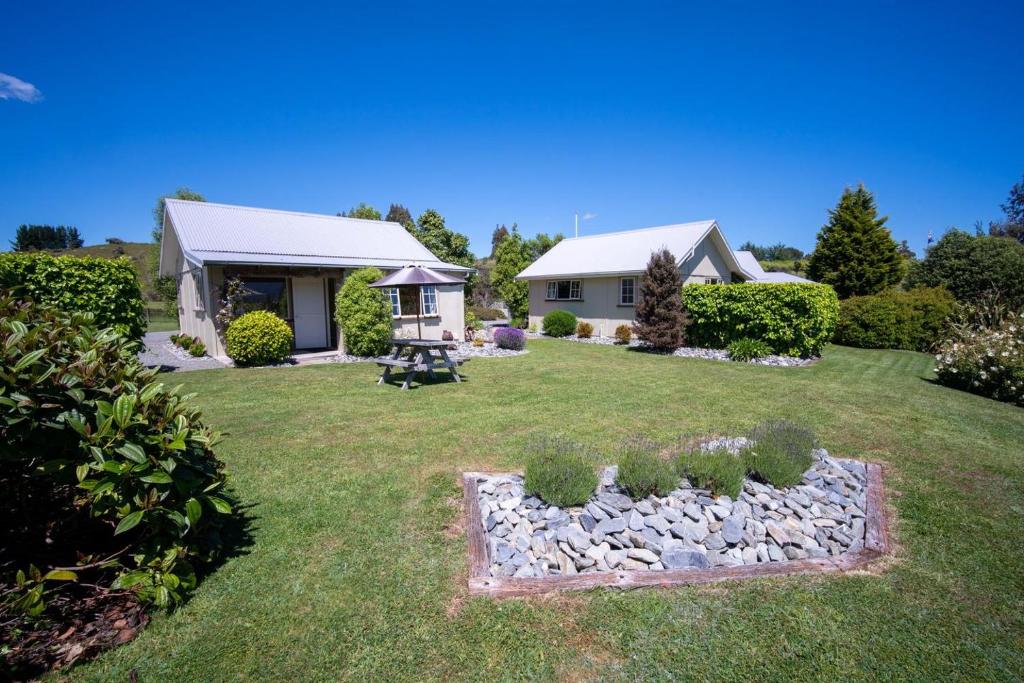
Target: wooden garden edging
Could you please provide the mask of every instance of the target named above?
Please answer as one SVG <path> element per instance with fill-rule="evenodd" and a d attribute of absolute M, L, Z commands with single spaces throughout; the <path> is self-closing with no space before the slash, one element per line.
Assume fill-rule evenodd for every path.
<path fill-rule="evenodd" d="M 508 473 L 467 472 L 463 474 L 463 486 L 469 562 L 469 594 L 502 597 L 534 595 L 557 591 L 584 590 L 602 587 L 622 588 L 657 587 L 711 583 L 721 581 L 818 573 L 845 572 L 862 568 L 890 552 L 882 468 L 878 463 L 866 463 L 867 480 L 864 549 L 834 557 L 774 562 L 735 566 L 722 566 L 702 569 L 644 570 L 621 570 L 583 574 L 523 578 L 490 576 L 487 544 L 478 501 L 477 478 L 483 476 L 508 476 Z"/>

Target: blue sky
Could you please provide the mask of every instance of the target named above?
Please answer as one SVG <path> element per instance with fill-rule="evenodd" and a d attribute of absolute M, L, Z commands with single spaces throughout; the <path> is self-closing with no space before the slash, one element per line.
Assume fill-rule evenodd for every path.
<path fill-rule="evenodd" d="M 582 234 L 709 218 L 718 219 L 732 243 L 784 241 L 808 250 L 844 186 L 862 182 L 873 190 L 895 236 L 921 251 L 928 232 L 1000 217 L 999 205 L 1024 171 L 1024 95 L 1019 27 L 1024 23 L 1024 3 L 806 3 L 704 3 L 713 7 L 668 3 L 383 3 L 306 5 L 302 3 L 178 4 L 8 3 L 0 23 L 0 74 L 0 116 L 0 237 L 6 244 L 20 223 L 74 224 L 91 244 L 107 237 L 147 239 L 155 197 L 185 184 L 220 202 L 329 213 L 366 201 L 385 211 L 390 201 L 405 203 L 415 214 L 433 206 L 483 254 L 495 223 L 518 223 L 525 233 L 572 231 L 573 212 L 586 213 Z"/>

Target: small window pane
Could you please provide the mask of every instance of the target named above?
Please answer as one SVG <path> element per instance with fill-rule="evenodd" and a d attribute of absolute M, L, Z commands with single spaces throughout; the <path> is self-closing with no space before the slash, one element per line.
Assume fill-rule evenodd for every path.
<path fill-rule="evenodd" d="M 634 304 L 634 292 L 635 282 L 634 278 L 623 278 L 620 282 L 620 303 L 626 305 Z"/>
<path fill-rule="evenodd" d="M 412 286 L 404 286 L 398 288 L 400 301 L 400 309 L 403 315 L 410 315 L 415 316 L 419 307 L 419 298 L 418 287 Z"/>
<path fill-rule="evenodd" d="M 548 281 L 547 284 L 547 290 L 546 299 L 553 299 L 557 298 L 557 283 L 554 281 Z"/>
<path fill-rule="evenodd" d="M 388 290 L 391 303 L 393 317 L 399 317 L 401 314 L 401 308 L 398 288 L 392 288 Z"/>
<path fill-rule="evenodd" d="M 577 280 L 572 280 L 574 281 L 570 281 L 570 299 L 579 299 L 581 292 L 581 281 Z"/>
<path fill-rule="evenodd" d="M 431 285 L 422 287 L 422 315 L 437 315 L 437 309 L 436 290 L 434 286 Z"/>

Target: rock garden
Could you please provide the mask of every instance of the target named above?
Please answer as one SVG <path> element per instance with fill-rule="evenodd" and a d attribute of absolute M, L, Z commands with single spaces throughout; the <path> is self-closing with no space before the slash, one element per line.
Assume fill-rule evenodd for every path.
<path fill-rule="evenodd" d="M 723 567 L 783 564 L 801 560 L 834 560 L 864 550 L 868 524 L 868 470 L 864 462 L 836 458 L 815 444 L 812 433 L 797 425 L 780 420 L 761 424 L 746 437 L 690 439 L 665 447 L 636 436 L 620 447 L 618 463 L 598 469 L 591 464 L 584 448 L 563 440 L 546 440 L 535 447 L 524 474 L 471 474 L 479 516 L 477 534 L 482 534 L 486 576 L 518 579 L 556 577 L 629 571 L 705 570 Z"/>

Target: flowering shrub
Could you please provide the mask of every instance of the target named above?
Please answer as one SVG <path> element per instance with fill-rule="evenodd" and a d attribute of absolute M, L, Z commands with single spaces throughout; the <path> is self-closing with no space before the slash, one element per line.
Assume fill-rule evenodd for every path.
<path fill-rule="evenodd" d="M 1019 313 L 996 314 L 986 321 L 963 321 L 953 325 L 951 335 L 941 346 L 936 356 L 937 365 L 936 372 L 939 382 L 945 385 L 1018 405 L 1024 406 L 1024 320 Z"/>
<path fill-rule="evenodd" d="M 494 331 L 493 337 L 495 345 L 499 348 L 513 350 L 523 350 L 526 344 L 526 335 L 521 329 L 515 328 L 499 328 Z"/>

